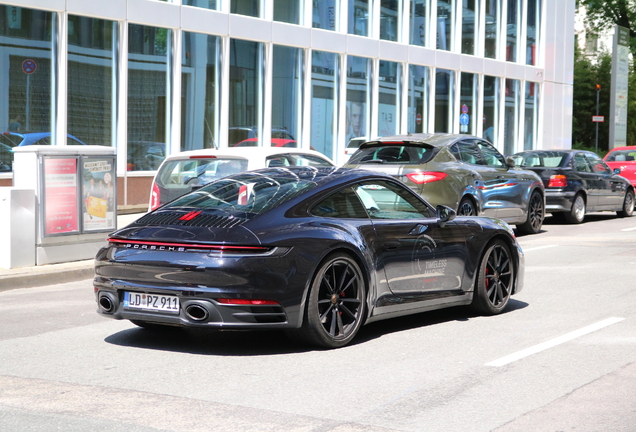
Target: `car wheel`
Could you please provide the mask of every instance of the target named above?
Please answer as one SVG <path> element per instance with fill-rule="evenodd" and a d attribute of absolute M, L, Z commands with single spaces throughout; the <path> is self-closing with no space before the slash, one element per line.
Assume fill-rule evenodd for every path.
<path fill-rule="evenodd" d="M 623 207 L 621 211 L 617 211 L 617 215 L 620 217 L 632 217 L 634 210 L 634 191 L 630 190 L 626 193 L 623 204 Z"/>
<path fill-rule="evenodd" d="M 501 240 L 495 240 L 486 250 L 481 260 L 473 297 L 472 307 L 482 314 L 491 315 L 497 314 L 503 311 L 507 304 L 514 287 L 515 279 L 515 271 L 511 253 L 509 247 Z"/>
<path fill-rule="evenodd" d="M 302 326 L 292 335 L 292 339 L 300 339 L 311 344 L 326 348 L 335 348 L 344 346 L 354 338 L 362 324 L 364 318 L 366 285 L 365 281 L 359 266 L 348 254 L 338 253 L 330 256 L 324 261 L 316 273 L 312 282 L 308 298 L 306 312 Z"/>
<path fill-rule="evenodd" d="M 461 201 L 458 208 L 457 215 L 460 216 L 476 216 L 477 212 L 476 208 L 472 199 L 467 197 L 463 197 Z"/>
<path fill-rule="evenodd" d="M 532 194 L 528 204 L 527 217 L 526 222 L 517 226 L 519 231 L 524 234 L 537 234 L 541 229 L 545 215 L 545 210 L 544 201 L 540 193 L 535 191 Z"/>
<path fill-rule="evenodd" d="M 575 198 L 570 211 L 563 214 L 565 221 L 572 224 L 578 224 L 582 223 L 585 217 L 586 209 L 586 205 L 585 200 L 581 194 L 577 194 Z"/>

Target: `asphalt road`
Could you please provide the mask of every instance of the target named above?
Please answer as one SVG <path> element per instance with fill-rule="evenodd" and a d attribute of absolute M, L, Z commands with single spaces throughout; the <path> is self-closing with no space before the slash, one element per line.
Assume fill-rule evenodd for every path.
<path fill-rule="evenodd" d="M 137 328 L 128 322 L 110 320 L 96 315 L 91 280 L 0 292 L 0 431 L 310 431 L 331 432 L 360 431 L 458 431 L 607 432 L 636 430 L 636 299 L 634 278 L 636 259 L 636 218 L 620 219 L 609 213 L 590 215 L 587 222 L 577 226 L 556 224 L 547 219 L 542 233 L 518 238 L 526 254 L 526 284 L 503 315 L 492 317 L 475 316 L 468 308 L 457 308 L 375 323 L 363 328 L 352 345 L 332 351 L 310 350 L 293 345 L 281 332 L 214 332 L 174 331 L 157 333 Z"/>

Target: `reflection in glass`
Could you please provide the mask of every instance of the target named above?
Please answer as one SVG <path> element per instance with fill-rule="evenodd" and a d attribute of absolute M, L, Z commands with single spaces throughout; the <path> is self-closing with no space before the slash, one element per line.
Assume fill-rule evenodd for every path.
<path fill-rule="evenodd" d="M 538 41 L 538 36 L 539 34 L 537 25 L 539 21 L 540 5 L 540 0 L 528 0 L 527 27 L 526 52 L 526 64 L 531 65 L 536 65 Z"/>
<path fill-rule="evenodd" d="M 478 112 L 478 105 L 479 101 L 478 94 L 478 76 L 477 74 L 461 72 L 460 95 L 460 133 L 475 135 L 477 132 L 477 127 L 476 116 Z"/>
<path fill-rule="evenodd" d="M 318 151 L 335 160 L 334 148 L 337 120 L 337 113 L 336 104 L 338 89 L 337 81 L 339 65 L 339 56 L 334 53 L 330 53 L 312 50 L 311 89 L 311 147 Z"/>
<path fill-rule="evenodd" d="M 428 131 L 428 114 L 429 92 L 429 79 L 430 69 L 424 66 L 410 65 L 409 68 L 408 113 L 408 133 L 421 133 Z"/>
<path fill-rule="evenodd" d="M 454 21 L 455 17 L 453 13 L 455 6 L 455 0 L 437 0 L 437 49 L 449 51 L 452 50 L 452 39 L 454 32 Z"/>
<path fill-rule="evenodd" d="M 497 58 L 497 49 L 500 31 L 499 27 L 500 15 L 500 9 L 499 5 L 502 0 L 485 0 L 485 37 L 484 54 L 486 58 Z"/>
<path fill-rule="evenodd" d="M 29 9 L 15 6 L 0 6 L 0 69 L 0 93 L 6 97 L 1 102 L 0 132 L 22 133 L 27 132 L 41 132 L 47 134 L 48 139 L 53 131 L 51 77 L 52 38 L 54 13 Z M 26 137 L 8 134 L 0 142 L 8 147 L 3 147 L 3 170 L 8 170 L 12 162 L 12 154 L 9 148 L 21 143 Z"/>
<path fill-rule="evenodd" d="M 220 0 L 219 1 L 215 0 L 182 0 L 183 4 L 183 5 L 192 6 L 209 9 L 213 10 L 217 10 L 220 5 Z"/>
<path fill-rule="evenodd" d="M 181 138 L 181 150 L 189 150 L 219 147 L 218 134 L 219 128 L 220 78 L 220 37 L 187 32 L 183 32 L 182 83 Z"/>
<path fill-rule="evenodd" d="M 518 14 L 520 10 L 519 4 L 521 0 L 508 0 L 507 19 L 506 50 L 506 61 L 517 62 L 517 57 L 516 53 L 520 18 Z"/>
<path fill-rule="evenodd" d="M 238 14 L 255 17 L 261 17 L 261 0 L 230 0 L 230 12 L 234 14 Z"/>
<path fill-rule="evenodd" d="M 483 101 L 484 105 L 483 112 L 483 137 L 497 147 L 498 146 L 499 114 L 500 78 L 491 76 L 484 76 L 484 94 Z"/>
<path fill-rule="evenodd" d="M 273 50 L 272 95 L 272 127 L 271 146 L 276 147 L 300 147 L 302 112 L 303 114 L 303 49 L 274 45 Z"/>
<path fill-rule="evenodd" d="M 304 4 L 303 0 L 274 0 L 274 16 L 273 14 L 274 21 L 278 21 L 283 22 L 294 24 L 301 24 L 302 8 L 303 4 Z"/>
<path fill-rule="evenodd" d="M 67 127 L 68 133 L 88 144 L 109 146 L 114 145 L 113 135 L 115 114 L 114 105 L 113 77 L 115 64 L 113 43 L 117 33 L 117 23 L 112 21 L 69 15 L 68 20 L 68 104 Z"/>
<path fill-rule="evenodd" d="M 477 26 L 476 13 L 476 4 L 475 0 L 463 0 L 462 21 L 462 41 L 461 52 L 465 54 L 475 55 L 476 30 Z"/>
<path fill-rule="evenodd" d="M 363 36 L 369 36 L 369 23 L 370 9 L 369 0 L 349 0 L 348 13 L 348 33 Z"/>
<path fill-rule="evenodd" d="M 524 130 L 525 128 L 523 150 L 529 150 L 534 149 L 536 141 L 538 120 L 538 83 L 530 82 L 526 82 L 525 91 L 525 109 Z"/>
<path fill-rule="evenodd" d="M 410 0 L 410 44 L 420 46 L 427 46 L 428 34 L 428 23 L 427 19 L 430 8 L 430 0 Z"/>
<path fill-rule="evenodd" d="M 370 105 L 371 75 L 370 71 L 371 65 L 371 59 L 352 56 L 347 56 L 347 73 L 346 104 L 347 108 L 346 141 L 348 143 L 350 139 L 358 137 L 369 137 L 370 115 L 369 109 Z"/>
<path fill-rule="evenodd" d="M 232 39 L 230 43 L 230 78 L 229 101 L 229 123 L 228 146 L 245 145 L 253 145 L 254 141 L 259 146 L 263 145 L 260 134 L 262 127 L 263 83 L 263 70 L 264 66 L 263 55 L 263 43 Z M 250 140 L 241 144 L 244 140 Z"/>
<path fill-rule="evenodd" d="M 156 170 L 166 155 L 166 144 L 169 133 L 167 125 L 167 113 L 170 98 L 169 83 L 167 79 L 168 65 L 168 52 L 172 33 L 169 29 L 129 24 L 128 71 L 128 131 L 127 170 Z"/>
<path fill-rule="evenodd" d="M 452 123 L 453 113 L 452 109 L 454 94 L 454 71 L 442 69 L 437 69 L 436 72 L 435 95 L 435 132 L 439 132 L 452 133 Z"/>
<path fill-rule="evenodd" d="M 400 63 L 381 60 L 379 64 L 379 90 L 378 113 L 378 136 L 388 136 L 398 134 L 400 119 L 400 92 L 401 84 L 400 80 L 401 76 L 401 65 Z"/>
<path fill-rule="evenodd" d="M 400 9 L 401 0 L 381 0 L 380 9 L 380 39 L 392 41 L 398 41 L 398 37 L 400 30 Z"/>
<path fill-rule="evenodd" d="M 337 24 L 339 0 L 313 0 L 312 27 L 322 29 L 335 31 Z"/>
<path fill-rule="evenodd" d="M 517 139 L 518 123 L 520 117 L 519 113 L 520 107 L 520 81 L 515 79 L 505 79 L 505 100 L 504 123 L 504 153 L 507 155 L 512 155 L 517 151 L 517 147 L 516 143 Z"/>

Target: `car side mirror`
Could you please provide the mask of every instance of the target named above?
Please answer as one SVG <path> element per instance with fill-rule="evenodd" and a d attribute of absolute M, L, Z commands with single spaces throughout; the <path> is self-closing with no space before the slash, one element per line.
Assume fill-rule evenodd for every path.
<path fill-rule="evenodd" d="M 620 174 L 621 171 L 620 168 L 616 168 L 612 171 L 616 174 Z"/>
<path fill-rule="evenodd" d="M 512 168 L 516 166 L 514 159 L 510 156 L 507 156 L 505 159 L 505 160 L 507 167 Z"/>
<path fill-rule="evenodd" d="M 456 216 L 456 211 L 451 208 L 447 206 L 443 205 L 438 205 L 436 208 L 436 212 L 439 225 L 442 229 L 446 224 L 446 223 L 453 220 Z"/>

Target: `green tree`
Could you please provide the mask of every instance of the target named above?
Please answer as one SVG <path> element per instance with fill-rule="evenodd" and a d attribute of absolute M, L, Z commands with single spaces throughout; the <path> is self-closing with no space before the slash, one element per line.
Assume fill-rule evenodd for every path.
<path fill-rule="evenodd" d="M 585 21 L 589 30 L 599 32 L 613 29 L 614 24 L 627 28 L 630 34 L 630 49 L 633 56 L 636 56 L 636 0 L 579 0 L 578 3 L 586 8 L 586 16 Z"/>

